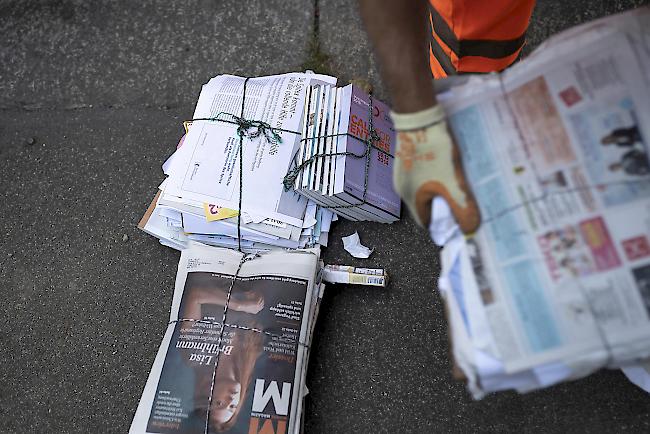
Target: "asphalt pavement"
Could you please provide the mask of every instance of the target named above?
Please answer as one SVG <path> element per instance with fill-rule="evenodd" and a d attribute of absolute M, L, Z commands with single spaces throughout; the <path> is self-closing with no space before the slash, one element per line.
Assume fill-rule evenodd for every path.
<path fill-rule="evenodd" d="M 299 70 L 314 57 L 313 40 L 319 40 L 325 65 L 343 81 L 356 78 L 370 81 L 379 97 L 387 96 L 353 3 L 342 0 L 319 0 L 316 11 L 314 1 L 118 1 L 112 2 L 0 0 L 0 314 L 4 318 L 0 346 L 0 433 L 56 433 L 127 432 L 167 322 L 178 254 L 135 228 L 162 178 L 160 166 L 182 134 L 182 120 L 190 117 L 201 86 L 212 76 L 229 73 L 251 76 Z M 426 234 L 407 217 L 392 226 L 341 221 L 334 227 L 325 256 L 326 262 L 385 267 L 393 280 L 388 289 L 339 286 L 327 289 L 316 331 L 309 369 L 305 428 L 307 433 L 546 432 L 648 432 L 650 428 L 650 396 L 628 382 L 619 371 L 603 371 L 585 379 L 525 395 L 506 392 L 473 402 L 462 385 L 451 378 L 446 326 L 436 289 L 438 253 Z M 539 1 L 530 26 L 528 52 L 551 34 L 581 22 L 648 2 L 634 1 Z M 340 237 L 356 231 L 375 252 L 370 260 L 354 260 L 343 250 Z"/>

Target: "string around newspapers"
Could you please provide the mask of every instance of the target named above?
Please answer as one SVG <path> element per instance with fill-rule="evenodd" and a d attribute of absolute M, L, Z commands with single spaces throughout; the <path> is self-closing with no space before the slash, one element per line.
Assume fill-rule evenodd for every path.
<path fill-rule="evenodd" d="M 270 143 L 281 143 L 282 139 L 278 131 L 296 134 L 300 134 L 299 132 L 273 127 L 268 123 L 257 120 L 249 120 L 244 117 L 246 90 L 247 84 L 250 78 L 246 77 L 243 84 L 241 112 L 239 116 L 229 113 L 222 112 L 211 118 L 197 118 L 190 121 L 217 121 L 237 125 L 237 134 L 239 138 L 239 193 L 237 223 L 238 241 L 238 250 L 242 253 L 241 242 L 241 218 L 243 187 L 243 153 L 244 137 L 251 139 L 263 137 Z M 283 181 L 284 188 L 288 191 L 294 183 L 296 178 L 304 168 L 318 158 L 324 158 L 330 156 L 350 156 L 354 158 L 366 158 L 362 204 L 366 203 L 370 152 L 374 148 L 393 158 L 391 154 L 376 146 L 375 143 L 379 141 L 379 137 L 372 124 L 373 105 L 372 100 L 372 95 L 370 95 L 370 117 L 368 138 L 364 139 L 347 133 L 332 135 L 332 137 L 337 136 L 348 135 L 367 144 L 364 154 L 358 154 L 351 152 L 345 152 L 315 155 L 287 173 Z M 226 316 L 228 311 L 234 285 L 244 263 L 255 258 L 258 255 L 244 255 L 241 259 L 237 269 L 233 275 L 227 293 L 221 323 L 204 320 L 181 318 L 170 322 L 169 324 L 177 324 L 181 322 L 195 322 L 215 324 L 221 327 L 217 342 L 217 348 L 221 347 L 226 327 L 259 333 L 281 339 L 282 337 L 260 329 L 234 324 L 226 324 Z M 212 373 L 204 430 L 208 434 L 212 398 L 221 351 L 219 351 L 216 356 L 214 369 Z M 305 347 L 309 346 L 299 339 L 297 345 Z M 304 138 L 300 141 L 311 140 L 316 138 Z M 357 206 L 358 204 L 340 207 Z"/>
<path fill-rule="evenodd" d="M 377 145 L 381 140 L 373 124 L 373 115 L 374 107 L 372 93 L 369 93 L 369 117 L 367 137 L 360 137 L 349 132 L 301 138 L 300 142 L 304 143 L 311 140 L 348 136 L 365 144 L 364 152 L 358 153 L 347 151 L 315 154 L 298 165 L 295 154 L 292 161 L 294 167 L 290 168 L 283 179 L 283 184 L 285 191 L 291 190 L 297 178 L 305 168 L 319 159 L 331 157 L 347 156 L 358 159 L 365 158 L 363 195 L 360 202 L 352 204 L 327 207 L 333 209 L 350 208 L 366 204 L 369 178 L 370 158 L 373 149 L 390 158 L 395 158 L 391 153 Z M 199 118 L 192 119 L 186 122 L 204 121 L 221 122 L 237 125 L 237 135 L 239 139 L 238 157 L 239 161 L 239 197 L 237 222 L 238 240 L 238 249 L 241 253 L 241 214 L 243 190 L 243 152 L 244 138 L 254 139 L 261 136 L 270 143 L 275 144 L 282 143 L 282 138 L 279 132 L 301 135 L 301 132 L 271 126 L 268 122 L 246 119 L 244 115 L 247 83 L 250 77 L 244 79 L 240 115 L 224 112 L 218 113 L 215 117 Z"/>

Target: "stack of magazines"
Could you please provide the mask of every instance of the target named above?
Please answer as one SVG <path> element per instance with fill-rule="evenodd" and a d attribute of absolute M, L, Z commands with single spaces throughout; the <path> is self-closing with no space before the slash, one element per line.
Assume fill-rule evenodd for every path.
<path fill-rule="evenodd" d="M 152 368 L 130 429 L 130 433 L 193 433 L 218 432 L 241 433 L 299 433 L 302 427 L 303 399 L 306 394 L 305 380 L 309 346 L 324 286 L 319 279 L 319 249 L 313 249 L 297 252 L 270 252 L 253 259 L 233 250 L 193 245 L 181 253 L 169 323 Z"/>
<path fill-rule="evenodd" d="M 431 233 L 437 244 L 444 245 L 439 286 L 447 304 L 455 362 L 467 378 L 469 390 L 478 398 L 489 392 L 510 389 L 526 392 L 587 375 L 602 367 L 621 368 L 638 384 L 648 386 L 647 371 L 650 354 L 650 171 L 650 8 L 646 7 L 574 28 L 550 39 L 531 56 L 500 75 L 473 77 L 438 94 L 462 153 L 466 175 L 481 208 L 482 224 L 478 232 L 468 238 L 459 233 L 445 202 L 437 199 L 433 202 Z M 638 378 L 645 371 L 646 380 Z"/>
<path fill-rule="evenodd" d="M 294 191 L 285 191 L 283 181 L 300 143 L 306 93 L 314 83 L 322 86 L 335 84 L 336 78 L 316 74 L 291 73 L 280 75 L 247 79 L 229 75 L 214 77 L 203 87 L 191 122 L 186 122 L 186 132 L 173 154 L 162 167 L 166 177 L 138 227 L 159 239 L 162 244 L 182 251 L 191 242 L 229 248 L 240 248 L 247 252 L 261 252 L 275 249 L 300 248 L 315 245 L 327 246 L 330 225 L 337 215 Z"/>
<path fill-rule="evenodd" d="M 303 167 L 294 183 L 295 190 L 322 206 L 330 209 L 342 217 L 355 221 L 371 221 L 390 223 L 397 221 L 400 215 L 400 199 L 392 185 L 393 155 L 395 151 L 395 133 L 387 106 L 379 100 L 371 100 L 369 95 L 351 84 L 341 89 L 328 84 L 314 84 L 308 88 L 305 96 L 304 113 L 305 121 L 302 128 L 302 139 L 295 165 Z M 368 140 L 373 137 L 371 127 L 377 135 L 368 153 Z"/>
<path fill-rule="evenodd" d="M 158 238 L 162 244 L 182 251 L 177 276 L 169 324 L 148 379 L 130 433 L 194 433 L 217 432 L 244 433 L 300 433 L 308 352 L 324 286 L 321 281 L 320 245 L 325 247 L 334 213 L 295 192 L 285 190 L 283 180 L 298 149 L 302 131 L 305 95 L 312 85 L 334 85 L 336 78 L 313 74 L 295 73 L 247 79 L 228 75 L 215 77 L 203 87 L 192 121 L 186 122 L 186 133 L 162 169 L 166 177 L 138 227 Z"/>

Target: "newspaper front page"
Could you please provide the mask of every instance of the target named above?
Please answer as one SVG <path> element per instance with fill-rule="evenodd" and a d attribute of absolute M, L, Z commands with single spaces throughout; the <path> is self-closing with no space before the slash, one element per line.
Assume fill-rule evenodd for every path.
<path fill-rule="evenodd" d="M 195 245 L 182 251 L 168 327 L 152 368 L 130 430 L 131 433 L 218 433 L 299 432 L 306 368 L 307 350 L 322 290 L 320 283 L 316 282 L 316 271 L 319 263 L 318 250 L 267 253 L 251 259 L 236 251 Z"/>
<path fill-rule="evenodd" d="M 480 296 L 481 308 L 492 332 L 483 349 L 503 362 L 506 372 L 516 372 L 558 360 L 606 364 L 650 356 L 650 167 L 648 161 L 648 140 L 650 136 L 650 95 L 648 84 L 648 38 L 642 35 L 636 40 L 610 27 L 584 34 L 579 44 L 570 41 L 533 54 L 529 62 L 524 62 L 501 75 L 479 78 L 440 96 L 462 154 L 466 175 L 479 201 L 483 223 L 478 233 L 466 241 Z M 647 9 L 630 21 L 649 23 Z"/>

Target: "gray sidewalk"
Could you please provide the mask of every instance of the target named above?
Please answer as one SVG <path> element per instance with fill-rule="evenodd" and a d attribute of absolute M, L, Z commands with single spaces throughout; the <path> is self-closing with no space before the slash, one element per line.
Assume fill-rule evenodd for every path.
<path fill-rule="evenodd" d="M 173 5 L 165 1 L 114 2 L 100 5 L 79 1 L 0 1 L 0 280 L 3 284 L 0 313 L 5 319 L 0 349 L 0 432 L 126 432 L 166 325 L 178 255 L 135 228 L 162 177 L 160 167 L 182 133 L 181 121 L 190 117 L 201 85 L 216 74 L 231 73 L 251 76 L 297 70 L 308 61 L 315 5 L 310 1 L 190 1 Z M 528 395 L 504 393 L 473 403 L 461 385 L 451 378 L 446 331 L 440 300 L 436 294 L 437 252 L 424 231 L 407 218 L 393 226 L 339 222 L 331 235 L 332 245 L 325 252 L 326 262 L 387 267 L 392 284 L 385 290 L 354 287 L 328 287 L 317 326 L 309 370 L 306 433 L 392 433 L 468 431 L 620 431 L 647 432 L 650 427 L 650 397 L 626 381 L 620 372 L 610 371 Z M 387 97 L 353 4 L 343 0 L 319 0 L 319 39 L 332 71 L 343 79 L 362 78 L 372 82 L 379 97 Z M 585 2 L 540 1 L 531 24 L 530 48 L 559 30 L 593 18 L 644 3 L 643 1 Z M 340 237 L 356 231 L 376 251 L 370 260 L 353 260 L 342 248 Z"/>

